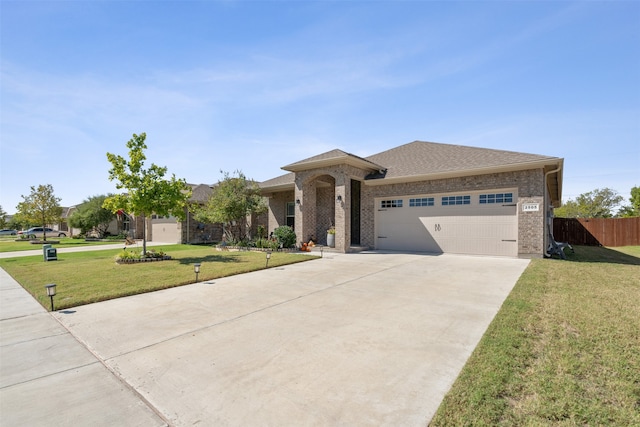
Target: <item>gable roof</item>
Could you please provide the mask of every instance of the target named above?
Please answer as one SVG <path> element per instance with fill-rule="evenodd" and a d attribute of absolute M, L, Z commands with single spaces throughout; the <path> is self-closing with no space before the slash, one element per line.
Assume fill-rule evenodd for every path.
<path fill-rule="evenodd" d="M 337 149 L 299 161 L 283 167 L 282 169 L 293 172 L 315 168 L 331 166 L 341 164 L 348 164 L 362 169 L 374 171 L 385 169 L 384 167 L 364 158 Z"/>
<path fill-rule="evenodd" d="M 212 193 L 212 186 L 205 184 L 198 184 L 200 185 L 192 184 L 188 184 L 192 189 L 192 193 L 189 201 L 192 202 L 206 203 Z"/>

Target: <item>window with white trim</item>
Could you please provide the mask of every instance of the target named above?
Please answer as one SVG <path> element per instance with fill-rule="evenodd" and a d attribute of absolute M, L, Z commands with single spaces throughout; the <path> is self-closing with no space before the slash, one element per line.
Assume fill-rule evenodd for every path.
<path fill-rule="evenodd" d="M 409 207 L 413 207 L 434 206 L 434 198 L 432 197 L 428 197 L 424 198 L 410 198 L 409 201 Z"/>
<path fill-rule="evenodd" d="M 292 227 L 290 228 L 294 228 L 295 222 L 295 206 L 294 202 L 287 202 L 286 209 L 286 225 Z"/>
<path fill-rule="evenodd" d="M 442 206 L 465 205 L 470 205 L 470 195 L 463 195 L 459 196 L 443 196 L 441 202 L 442 202 Z"/>
<path fill-rule="evenodd" d="M 395 199 L 391 200 L 382 200 L 381 203 L 381 208 L 399 208 L 403 207 L 403 200 L 401 199 Z"/>
<path fill-rule="evenodd" d="M 480 194 L 479 199 L 479 204 L 488 204 L 509 203 L 513 203 L 513 193 L 495 193 L 493 194 Z"/>

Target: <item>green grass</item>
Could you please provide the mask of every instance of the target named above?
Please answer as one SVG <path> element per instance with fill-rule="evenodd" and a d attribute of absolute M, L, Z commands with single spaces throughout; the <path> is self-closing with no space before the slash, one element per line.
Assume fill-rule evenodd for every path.
<path fill-rule="evenodd" d="M 534 259 L 513 289 L 441 405 L 430 425 L 436 426 L 509 426 L 640 425 L 640 257 L 640 247 L 611 249 L 594 247 L 575 247 L 575 254 L 568 254 L 568 260 Z"/>
<path fill-rule="evenodd" d="M 42 250 L 42 243 L 35 244 L 31 244 L 29 240 L 25 239 L 24 240 L 18 239 L 14 235 L 10 239 L 5 236 L 0 240 L 0 252 L 12 252 L 34 250 Z M 115 244 L 121 243 L 124 247 L 123 241 L 116 240 L 112 241 L 96 242 L 88 242 L 83 239 L 48 237 L 47 241 L 58 241 L 59 243 L 52 246 L 56 248 L 65 247 L 89 246 Z"/>
<path fill-rule="evenodd" d="M 57 261 L 44 262 L 41 255 L 16 258 L 0 259 L 0 266 L 4 269 L 40 302 L 47 310 L 51 306 L 43 285 L 50 283 L 57 283 L 57 294 L 55 298 L 55 306 L 57 310 L 100 301 L 193 283 L 195 279 L 193 264 L 198 262 L 202 264 L 198 280 L 203 281 L 258 270 L 265 268 L 266 258 L 264 253 L 247 251 L 239 252 L 219 252 L 208 246 L 173 245 L 153 247 L 156 250 L 163 250 L 174 259 L 166 261 L 116 265 L 115 257 L 122 249 L 59 254 Z M 268 268 L 314 259 L 315 257 L 297 253 L 285 253 L 273 252 Z"/>

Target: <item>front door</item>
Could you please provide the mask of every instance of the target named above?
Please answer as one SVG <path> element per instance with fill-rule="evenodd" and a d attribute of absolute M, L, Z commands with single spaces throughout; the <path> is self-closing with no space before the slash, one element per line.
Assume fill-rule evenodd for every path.
<path fill-rule="evenodd" d="M 351 245 L 360 245 L 361 240 L 360 239 L 360 222 L 361 200 L 361 182 L 356 180 L 351 180 L 351 226 Z"/>

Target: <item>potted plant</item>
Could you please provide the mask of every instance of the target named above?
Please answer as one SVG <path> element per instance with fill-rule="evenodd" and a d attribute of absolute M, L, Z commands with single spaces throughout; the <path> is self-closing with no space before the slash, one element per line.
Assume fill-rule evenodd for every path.
<path fill-rule="evenodd" d="M 335 247 L 335 235 L 336 231 L 334 226 L 331 226 L 327 231 L 327 246 L 332 247 L 332 248 Z"/>

